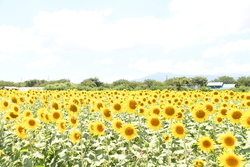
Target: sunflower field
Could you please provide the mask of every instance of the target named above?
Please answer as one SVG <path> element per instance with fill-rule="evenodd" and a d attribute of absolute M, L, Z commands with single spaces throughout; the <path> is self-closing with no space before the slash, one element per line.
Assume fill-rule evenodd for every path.
<path fill-rule="evenodd" d="M 79 91 L 75 90 L 61 91 L 45 91 L 31 90 L 27 91 L 11 90 L 0 90 L 0 167 L 88 167 L 108 167 L 112 166 L 119 167 L 135 166 L 146 167 L 192 167 L 216 167 L 220 166 L 227 167 L 250 167 L 250 92 L 219 91 L 215 90 L 211 92 L 193 91 L 146 90 L 134 91 Z"/>

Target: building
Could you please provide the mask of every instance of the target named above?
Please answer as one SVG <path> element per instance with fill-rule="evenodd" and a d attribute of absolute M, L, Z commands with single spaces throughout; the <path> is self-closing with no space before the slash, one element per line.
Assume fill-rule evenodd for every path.
<path fill-rule="evenodd" d="M 19 87 L 9 86 L 5 86 L 1 89 L 6 90 L 11 90 L 9 89 L 16 90 L 20 90 L 24 91 L 33 90 L 44 90 L 44 87 Z"/>
<path fill-rule="evenodd" d="M 207 87 L 209 87 L 213 89 L 222 89 L 223 90 L 233 88 L 235 87 L 235 84 L 225 84 L 222 82 L 209 82 L 207 85 Z"/>
<path fill-rule="evenodd" d="M 223 84 L 223 87 L 220 89 L 230 89 L 235 87 L 235 84 Z"/>

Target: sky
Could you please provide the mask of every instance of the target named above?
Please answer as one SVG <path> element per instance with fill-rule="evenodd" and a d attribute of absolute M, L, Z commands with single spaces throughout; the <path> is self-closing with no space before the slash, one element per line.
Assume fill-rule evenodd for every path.
<path fill-rule="evenodd" d="M 146 0 L 70 0 L 0 0 L 0 80 L 17 82 L 21 82 L 32 79 L 42 79 L 49 80 L 68 79 L 73 83 L 79 83 L 84 80 L 96 76 L 100 81 L 108 83 L 121 79 L 134 80 L 158 72 L 162 72 L 186 75 L 228 75 L 238 73 L 244 76 L 249 76 L 250 72 L 250 0 Z"/>

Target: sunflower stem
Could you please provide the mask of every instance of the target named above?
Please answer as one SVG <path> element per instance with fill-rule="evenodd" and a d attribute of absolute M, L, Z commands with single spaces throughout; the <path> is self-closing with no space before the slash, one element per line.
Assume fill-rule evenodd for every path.
<path fill-rule="evenodd" d="M 187 153 L 186 140 L 185 136 L 184 139 L 184 150 L 185 158 L 185 162 L 187 166 L 188 167 Z"/>

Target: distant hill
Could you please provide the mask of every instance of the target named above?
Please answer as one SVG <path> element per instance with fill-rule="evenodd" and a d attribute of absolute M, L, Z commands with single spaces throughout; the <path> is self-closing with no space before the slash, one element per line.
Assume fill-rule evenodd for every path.
<path fill-rule="evenodd" d="M 246 76 L 247 75 L 239 74 L 227 74 L 211 75 L 184 75 L 169 73 L 157 72 L 159 73 L 155 73 L 144 77 L 142 78 L 132 80 L 135 81 L 142 82 L 146 79 L 152 79 L 158 81 L 163 82 L 167 79 L 173 78 L 176 77 L 184 77 L 191 78 L 199 76 L 204 77 L 206 77 L 208 80 L 209 81 L 213 80 L 221 76 L 227 76 L 235 78 L 233 79 L 237 79 L 237 78 L 242 76 Z"/>

